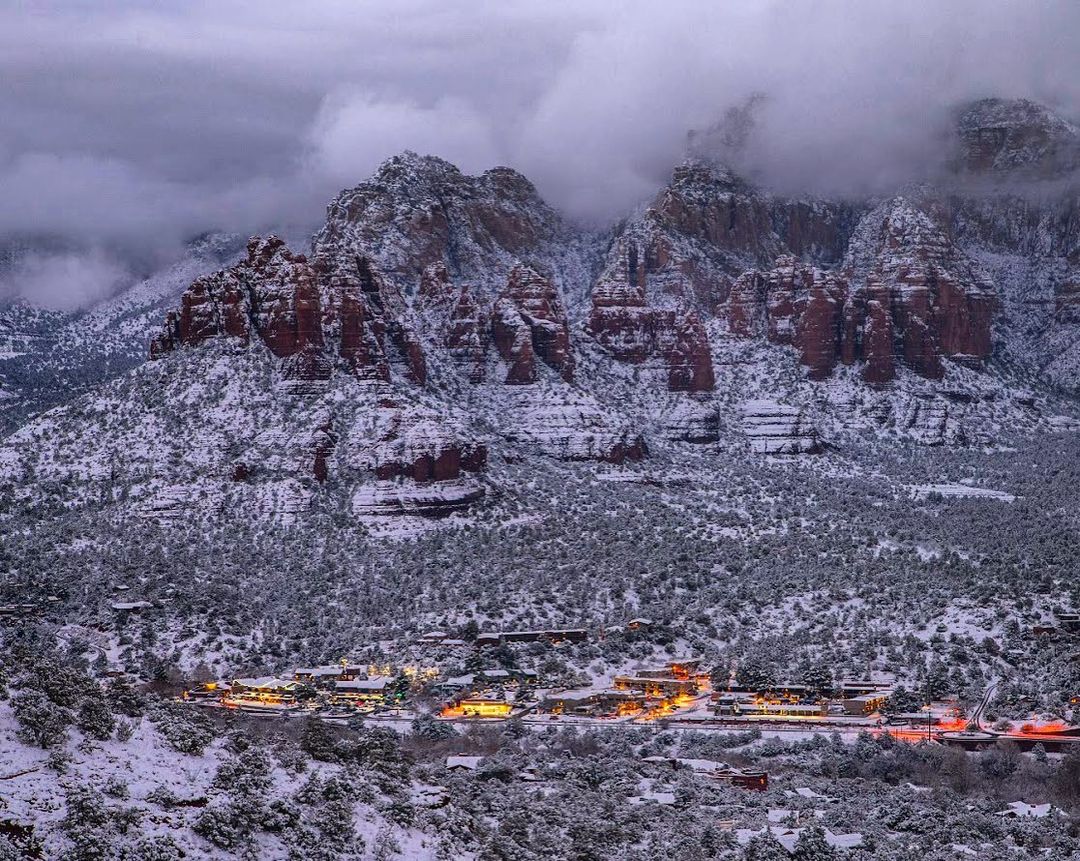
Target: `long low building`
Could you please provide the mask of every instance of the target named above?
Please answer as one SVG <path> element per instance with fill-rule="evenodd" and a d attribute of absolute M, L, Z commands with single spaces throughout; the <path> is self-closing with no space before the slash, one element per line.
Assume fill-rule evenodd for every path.
<path fill-rule="evenodd" d="M 643 710 L 646 704 L 646 696 L 641 692 L 608 688 L 595 689 L 574 690 L 557 693 L 550 693 L 542 700 L 540 707 L 542 711 L 557 714 L 593 715 L 597 713 L 608 714 L 630 714 Z"/>
<path fill-rule="evenodd" d="M 618 690 L 637 690 L 651 697 L 669 697 L 682 695 L 695 696 L 698 690 L 696 681 L 690 678 L 663 678 L 639 676 L 620 675 L 615 677 L 613 681 L 614 688 Z"/>
<path fill-rule="evenodd" d="M 503 699 L 480 695 L 465 697 L 456 704 L 463 717 L 505 717 L 510 715 L 512 711 L 512 704 Z"/>
<path fill-rule="evenodd" d="M 236 703 L 250 702 L 265 705 L 291 705 L 315 695 L 311 687 L 301 682 L 268 676 L 253 678 L 242 678 L 233 680 L 227 700 Z"/>
<path fill-rule="evenodd" d="M 480 633 L 476 639 L 476 645 L 481 646 L 498 645 L 502 643 L 516 643 L 539 642 L 545 641 L 553 643 L 564 642 L 584 642 L 588 640 L 588 630 L 577 628 L 565 629 L 522 630 L 509 631 L 487 632 Z"/>
<path fill-rule="evenodd" d="M 332 699 L 336 703 L 359 703 L 380 704 L 385 701 L 389 679 L 385 677 L 374 678 L 343 680 L 336 681 L 334 685 Z"/>

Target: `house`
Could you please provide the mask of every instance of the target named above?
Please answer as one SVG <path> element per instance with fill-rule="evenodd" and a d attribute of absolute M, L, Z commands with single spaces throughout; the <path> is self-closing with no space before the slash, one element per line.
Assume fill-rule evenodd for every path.
<path fill-rule="evenodd" d="M 678 679 L 688 679 L 697 675 L 700 671 L 701 659 L 696 657 L 685 657 L 673 659 L 666 664 L 666 667 L 671 676 Z"/>
<path fill-rule="evenodd" d="M 140 600 L 141 601 L 119 602 L 112 602 L 111 609 L 118 612 L 138 612 L 144 610 L 153 608 L 153 603 L 148 601 Z"/>
<path fill-rule="evenodd" d="M 228 696 L 232 691 L 232 686 L 225 682 L 213 681 L 203 683 L 189 690 L 183 691 L 183 699 L 200 700 L 206 700 L 222 698 Z"/>
<path fill-rule="evenodd" d="M 648 790 L 637 796 L 629 797 L 629 803 L 633 805 L 638 805 L 651 802 L 663 806 L 674 806 L 676 802 L 675 792 L 667 791 Z"/>
<path fill-rule="evenodd" d="M 828 715 L 828 703 L 824 701 L 816 703 L 808 703 L 760 700 L 747 704 L 741 704 L 737 713 L 748 714 L 756 714 L 766 716 L 779 716 L 791 718 L 820 718 Z"/>
<path fill-rule="evenodd" d="M 679 658 L 667 662 L 661 667 L 640 668 L 634 672 L 636 676 L 646 678 L 665 678 L 685 680 L 693 678 L 698 675 L 701 662 L 700 658 Z"/>
<path fill-rule="evenodd" d="M 512 668 L 512 669 L 493 668 L 479 671 L 476 675 L 479 679 L 496 684 L 535 682 L 538 676 L 535 671 Z"/>
<path fill-rule="evenodd" d="M 336 704 L 361 705 L 380 705 L 385 702 L 389 679 L 384 677 L 335 681 L 331 701 Z"/>
<path fill-rule="evenodd" d="M 752 711 L 756 708 L 754 694 L 746 693 L 728 693 L 714 693 L 712 697 L 712 709 L 717 716 L 735 716 Z"/>
<path fill-rule="evenodd" d="M 459 701 L 458 707 L 464 717 L 478 717 L 482 718 L 493 717 L 506 717 L 511 713 L 512 707 L 510 703 L 503 699 L 491 696 L 476 695 L 467 697 Z"/>
<path fill-rule="evenodd" d="M 446 758 L 445 765 L 448 770 L 461 772 L 470 771 L 474 771 L 478 769 L 483 758 L 482 756 L 462 755 L 451 755 Z"/>
<path fill-rule="evenodd" d="M 853 716 L 865 716 L 878 711 L 884 706 L 892 692 L 891 689 L 883 689 L 851 696 L 845 696 L 842 702 L 845 714 Z"/>
<path fill-rule="evenodd" d="M 736 787 L 759 791 L 765 791 L 768 787 L 768 773 L 760 770 L 729 767 L 726 763 L 703 759 L 654 756 L 643 758 L 644 762 L 678 768 L 689 768 L 714 780 Z"/>
<path fill-rule="evenodd" d="M 272 707 L 295 706 L 301 701 L 313 697 L 315 692 L 306 684 L 293 680 L 286 680 L 270 676 L 264 677 L 235 679 L 231 684 L 231 691 L 224 701 L 227 705 L 240 706 L 268 706 Z"/>
<path fill-rule="evenodd" d="M 0 605 L 0 618 L 15 617 L 21 617 L 35 612 L 39 609 L 38 604 L 26 603 L 20 604 Z"/>
<path fill-rule="evenodd" d="M 1080 613 L 1072 612 L 1060 612 L 1055 614 L 1058 623 L 1063 630 L 1070 632 L 1080 632 Z"/>
<path fill-rule="evenodd" d="M 585 642 L 588 638 L 588 629 L 545 629 L 543 630 L 529 630 L 486 632 L 481 633 L 477 636 L 476 643 L 478 647 L 498 645 L 502 643 L 515 643 L 548 642 L 553 644 L 563 642 Z"/>
<path fill-rule="evenodd" d="M 1043 818 L 1049 815 L 1052 809 L 1052 805 L 1048 803 L 1037 805 L 1031 805 L 1021 801 L 1015 801 L 1008 804 L 1006 808 L 995 813 L 995 815 L 1004 818 Z"/>
<path fill-rule="evenodd" d="M 647 700 L 643 693 L 626 690 L 616 690 L 608 688 L 593 688 L 549 694 L 541 703 L 541 710 L 552 714 L 601 715 L 617 715 L 632 714 L 643 710 Z"/>
<path fill-rule="evenodd" d="M 752 769 L 734 768 L 725 768 L 709 772 L 709 778 L 739 788 L 755 791 L 767 791 L 769 779 L 766 771 Z"/>
<path fill-rule="evenodd" d="M 354 677 L 362 671 L 360 667 L 349 667 L 344 664 L 313 667 L 296 668 L 293 673 L 293 679 L 321 686 L 327 686 L 335 681 Z"/>
<path fill-rule="evenodd" d="M 697 694 L 697 684 L 695 680 L 691 679 L 665 678 L 621 675 L 614 678 L 613 685 L 616 690 L 637 690 L 643 692 L 647 697 L 670 698 L 678 696 L 693 696 Z"/>
<path fill-rule="evenodd" d="M 834 803 L 837 799 L 816 792 L 808 787 L 798 787 L 793 791 L 785 790 L 784 795 L 790 797 L 800 797 L 812 800 L 817 800 L 829 803 Z"/>
<path fill-rule="evenodd" d="M 843 680 L 837 688 L 841 698 L 849 698 L 872 693 L 890 691 L 896 686 L 895 678 L 889 676 L 887 679 L 884 675 L 880 677 L 860 680 Z"/>
<path fill-rule="evenodd" d="M 465 674 L 465 675 L 454 677 L 450 677 L 437 683 L 435 686 L 438 689 L 448 691 L 458 691 L 472 688 L 476 678 L 474 674 Z"/>
<path fill-rule="evenodd" d="M 755 837 L 764 834 L 766 827 L 789 854 L 793 854 L 800 835 L 804 829 L 775 824 L 770 824 L 760 830 L 748 829 L 737 829 L 735 833 L 738 842 L 745 845 Z M 824 835 L 826 843 L 834 849 L 851 849 L 859 847 L 863 844 L 863 835 L 859 833 L 837 834 L 825 828 Z"/>

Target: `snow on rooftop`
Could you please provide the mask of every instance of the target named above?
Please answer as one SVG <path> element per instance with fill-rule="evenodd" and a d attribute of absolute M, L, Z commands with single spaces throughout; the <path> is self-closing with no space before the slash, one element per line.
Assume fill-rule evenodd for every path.
<path fill-rule="evenodd" d="M 630 798 L 630 804 L 642 804 L 650 802 L 665 806 L 670 806 L 676 803 L 675 793 L 670 791 L 662 791 L 648 790 L 639 795 Z"/>
<path fill-rule="evenodd" d="M 296 687 L 297 683 L 291 680 L 285 680 L 270 676 L 264 677 L 253 677 L 236 679 L 232 685 L 248 688 L 288 689 Z"/>
<path fill-rule="evenodd" d="M 368 679 L 357 679 L 345 681 L 339 681 L 335 682 L 335 689 L 339 690 L 368 691 L 381 691 L 385 689 L 389 680 L 385 677 L 379 677 Z"/>
<path fill-rule="evenodd" d="M 1008 804 L 1005 810 L 997 811 L 996 815 L 1008 817 L 1043 818 L 1048 816 L 1053 807 L 1048 803 L 1036 805 L 1031 805 L 1022 801 L 1015 801 Z"/>
<path fill-rule="evenodd" d="M 483 757 L 470 755 L 451 755 L 446 758 L 446 766 L 448 769 L 461 768 L 472 771 L 478 768 Z"/>

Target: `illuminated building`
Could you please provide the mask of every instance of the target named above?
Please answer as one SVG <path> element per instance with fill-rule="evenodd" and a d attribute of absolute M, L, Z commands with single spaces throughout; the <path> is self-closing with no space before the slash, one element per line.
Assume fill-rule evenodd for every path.
<path fill-rule="evenodd" d="M 309 686 L 294 680 L 285 680 L 274 677 L 239 678 L 231 683 L 231 691 L 224 701 L 227 705 L 239 706 L 286 707 L 297 705 L 301 700 L 311 697 L 314 693 Z"/>
<path fill-rule="evenodd" d="M 504 700 L 484 697 L 468 697 L 458 702 L 458 707 L 463 717 L 505 717 L 509 715 L 512 709 L 511 704 Z"/>
<path fill-rule="evenodd" d="M 335 682 L 331 701 L 336 704 L 361 705 L 359 704 L 374 705 L 384 704 L 386 697 L 386 690 L 389 680 L 385 677 L 374 678 L 343 680 Z"/>

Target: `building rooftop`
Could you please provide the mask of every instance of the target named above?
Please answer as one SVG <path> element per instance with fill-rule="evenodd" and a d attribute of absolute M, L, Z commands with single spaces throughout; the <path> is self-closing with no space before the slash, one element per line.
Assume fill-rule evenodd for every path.
<path fill-rule="evenodd" d="M 470 755 L 451 755 L 446 758 L 446 767 L 450 769 L 458 768 L 472 771 L 477 769 L 482 761 L 483 757 Z"/>
<path fill-rule="evenodd" d="M 233 683 L 234 687 L 238 686 L 246 688 L 251 688 L 273 690 L 291 690 L 299 687 L 299 683 L 292 680 L 286 680 L 271 676 L 264 677 L 253 677 L 236 679 Z"/>
<path fill-rule="evenodd" d="M 335 690 L 352 691 L 381 691 L 385 689 L 389 680 L 385 677 L 368 679 L 357 679 L 345 681 L 337 681 L 335 684 Z"/>

